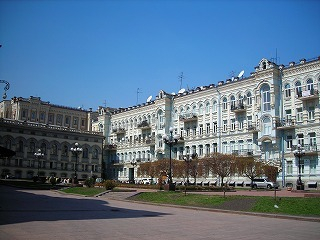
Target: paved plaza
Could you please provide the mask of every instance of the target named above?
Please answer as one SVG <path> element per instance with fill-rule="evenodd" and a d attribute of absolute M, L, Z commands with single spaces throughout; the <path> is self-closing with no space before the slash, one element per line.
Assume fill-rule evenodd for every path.
<path fill-rule="evenodd" d="M 179 239 L 187 240 L 208 239 L 260 239 L 275 239 L 279 240 L 298 239 L 318 240 L 320 235 L 320 222 L 265 217 L 209 211 L 203 211 L 192 209 L 151 205 L 119 200 L 122 196 L 111 198 L 107 195 L 99 197 L 86 197 L 62 194 L 55 191 L 33 190 L 24 190 L 0 185 L 0 240 L 29 239 L 49 239 L 114 239 L 118 240 L 127 239 L 152 240 Z"/>

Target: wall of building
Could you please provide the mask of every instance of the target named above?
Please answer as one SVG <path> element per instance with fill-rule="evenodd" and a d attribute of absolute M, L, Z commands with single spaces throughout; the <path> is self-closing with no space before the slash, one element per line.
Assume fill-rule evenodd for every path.
<path fill-rule="evenodd" d="M 69 178 L 74 177 L 76 165 L 78 178 L 86 178 L 92 176 L 100 177 L 103 172 L 103 145 L 104 137 L 102 133 L 92 131 L 90 125 L 86 124 L 91 121 L 92 111 L 88 111 L 53 105 L 41 101 L 41 99 L 30 97 L 30 99 L 18 98 L 14 98 L 10 101 L 4 101 L 0 103 L 0 115 L 5 117 L 0 118 L 0 146 L 16 151 L 16 155 L 9 159 L 5 158 L 0 159 L 0 167 L 1 177 L 9 175 L 19 178 L 31 178 L 39 173 L 42 176 L 54 176 L 64 178 Z M 77 160 L 70 150 L 77 141 L 83 150 Z M 40 149 L 44 156 L 40 161 L 33 155 Z M 61 121 L 58 120 L 60 115 Z"/>
<path fill-rule="evenodd" d="M 187 154 L 196 153 L 200 158 L 213 152 L 231 153 L 245 156 L 252 155 L 258 160 L 282 167 L 283 170 L 278 181 L 295 183 L 298 173 L 298 167 L 297 160 L 293 153 L 294 146 L 301 142 L 307 153 L 303 162 L 303 178 L 307 181 L 320 181 L 319 147 L 320 141 L 319 81 L 320 67 L 320 62 L 318 58 L 285 66 L 276 64 L 265 59 L 261 60 L 250 76 L 230 79 L 224 82 L 220 81 L 217 85 L 201 86 L 191 90 L 182 90 L 177 94 L 169 94 L 161 90 L 155 100 L 137 106 L 120 109 L 111 113 L 110 122 L 110 135 L 106 136 L 108 143 L 114 146 L 111 151 L 107 151 L 107 161 L 111 169 L 111 177 L 124 181 L 128 180 L 130 171 L 136 171 L 136 167 L 130 163 L 139 159 L 143 151 L 155 151 L 148 160 L 152 161 L 169 156 L 168 146 L 163 143 L 162 136 L 168 132 L 170 126 L 174 128 L 174 133 L 180 136 L 179 144 L 173 147 L 173 158 L 178 159 Z M 145 138 L 149 134 L 154 140 L 154 145 L 150 146 L 143 145 Z M 143 128 L 139 127 L 146 122 L 147 126 Z"/>

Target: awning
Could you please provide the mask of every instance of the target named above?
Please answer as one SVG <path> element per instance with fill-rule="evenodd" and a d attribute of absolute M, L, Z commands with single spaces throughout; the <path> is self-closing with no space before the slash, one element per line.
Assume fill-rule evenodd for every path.
<path fill-rule="evenodd" d="M 6 148 L 0 146 L 0 158 L 9 157 L 11 157 L 15 155 L 16 153 L 16 152 Z"/>

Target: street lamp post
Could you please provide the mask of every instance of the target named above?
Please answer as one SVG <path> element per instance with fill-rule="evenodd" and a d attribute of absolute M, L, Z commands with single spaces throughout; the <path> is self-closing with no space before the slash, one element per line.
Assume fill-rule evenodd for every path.
<path fill-rule="evenodd" d="M 190 162 L 191 164 L 193 157 L 192 159 L 192 155 L 185 155 L 183 158 L 187 165 L 187 180 L 186 185 L 189 185 L 189 180 L 190 166 Z"/>
<path fill-rule="evenodd" d="M 74 171 L 75 169 L 74 174 L 74 185 L 77 181 L 77 170 L 78 160 L 78 156 L 81 152 L 82 154 L 83 149 L 79 147 L 79 143 L 76 142 L 72 148 L 70 150 L 72 153 L 76 158 L 75 168 Z"/>
<path fill-rule="evenodd" d="M 130 162 L 130 163 L 133 167 L 133 169 L 131 179 L 129 179 L 129 182 L 132 182 L 134 185 L 135 181 L 134 174 L 135 166 L 137 166 L 137 162 L 133 160 L 133 161 Z"/>
<path fill-rule="evenodd" d="M 305 151 L 302 147 L 299 143 L 294 151 L 294 156 L 297 157 L 298 157 L 298 173 L 297 186 L 297 190 L 304 190 L 304 188 L 303 184 L 301 180 L 301 159 L 304 154 L 305 156 Z"/>
<path fill-rule="evenodd" d="M 44 153 L 42 153 L 41 149 L 38 149 L 38 151 L 34 153 L 35 158 L 37 159 L 38 166 L 37 175 L 38 180 L 39 178 L 39 174 L 40 162 L 40 158 L 41 160 L 44 156 Z"/>
<path fill-rule="evenodd" d="M 174 191 L 175 189 L 175 185 L 173 184 L 172 177 L 172 155 L 171 157 L 172 146 L 178 143 L 179 136 L 177 135 L 173 135 L 173 129 L 171 126 L 169 129 L 170 134 L 169 136 L 166 134 L 163 135 L 163 140 L 169 147 L 169 190 Z"/>

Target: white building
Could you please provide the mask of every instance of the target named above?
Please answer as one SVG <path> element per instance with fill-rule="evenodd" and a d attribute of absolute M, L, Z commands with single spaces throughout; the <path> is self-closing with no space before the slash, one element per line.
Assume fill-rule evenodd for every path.
<path fill-rule="evenodd" d="M 169 156 L 168 146 L 163 143 L 162 136 L 169 131 L 169 127 L 174 127 L 174 133 L 180 135 L 179 144 L 174 146 L 171 156 L 176 159 L 187 154 L 196 153 L 200 158 L 213 152 L 231 153 L 241 155 L 252 155 L 257 159 L 283 167 L 278 180 L 284 184 L 288 182 L 295 183 L 298 176 L 298 160 L 293 153 L 293 149 L 297 144 L 301 144 L 306 153 L 301 160 L 301 175 L 304 182 L 320 181 L 319 147 L 320 143 L 320 117 L 319 100 L 320 78 L 320 57 L 307 61 L 303 59 L 298 63 L 291 62 L 288 66 L 278 65 L 266 59 L 262 59 L 249 77 L 238 77 L 207 86 L 203 86 L 190 90 L 181 89 L 178 94 L 169 94 L 161 90 L 155 99 L 137 106 L 112 110 L 101 109 L 98 118 L 93 124 L 93 128 L 98 131 L 103 131 L 106 138 L 106 150 L 105 160 L 107 164 L 107 176 L 123 181 L 127 181 L 137 177 L 136 172 L 136 164 L 146 161 L 152 161 Z"/>

